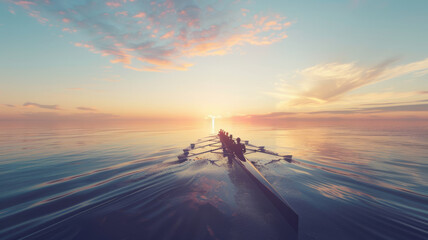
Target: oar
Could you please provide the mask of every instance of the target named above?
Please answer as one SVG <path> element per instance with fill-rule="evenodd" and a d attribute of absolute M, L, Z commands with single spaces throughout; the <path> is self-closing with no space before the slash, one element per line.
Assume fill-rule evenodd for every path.
<path fill-rule="evenodd" d="M 216 135 L 212 135 L 201 138 L 202 139 L 216 138 L 218 137 L 217 133 Z"/>
<path fill-rule="evenodd" d="M 249 154 L 257 152 L 268 154 L 276 156 L 280 156 L 284 158 L 283 159 L 289 162 L 291 161 L 292 155 L 284 155 L 282 156 L 277 153 L 267 150 L 266 150 L 264 146 L 258 146 L 250 144 L 248 140 L 244 140 L 245 145 L 248 146 L 257 148 L 256 150 L 248 148 L 246 149 L 253 152 L 245 154 Z"/>
<path fill-rule="evenodd" d="M 178 159 L 181 160 L 185 159 L 189 157 L 192 157 L 206 153 L 215 151 L 221 149 L 222 149 L 222 147 L 218 147 L 220 148 L 213 149 L 206 151 L 202 152 L 189 155 L 189 151 L 186 152 L 186 150 L 183 154 L 178 156 Z"/>
<path fill-rule="evenodd" d="M 252 149 L 248 148 L 245 150 L 252 151 L 251 153 L 245 153 L 248 154 L 254 153 L 258 152 L 267 154 L 276 156 L 280 156 L 284 158 L 283 159 L 288 161 L 288 160 L 292 158 L 292 155 L 283 155 L 283 156 L 271 151 L 265 150 L 264 147 L 259 147 L 259 149 Z"/>
<path fill-rule="evenodd" d="M 205 147 L 214 145 L 220 143 L 219 141 L 217 142 L 211 143 L 209 144 L 196 147 L 194 147 L 196 145 L 192 145 L 191 143 L 190 149 L 192 149 L 193 151 L 193 149 L 204 148 Z M 193 148 L 191 147 L 193 146 Z"/>
<path fill-rule="evenodd" d="M 214 138 L 213 136 L 213 138 L 206 140 L 195 143 L 193 144 L 200 144 L 206 142 L 213 141 L 217 138 L 216 137 Z"/>
<path fill-rule="evenodd" d="M 221 142 L 216 142 L 208 144 L 201 146 L 195 147 L 195 144 L 192 143 L 190 146 L 184 149 L 183 148 L 183 152 L 187 152 L 191 150 L 202 148 L 203 148 L 215 145 L 215 144 L 219 144 Z"/>

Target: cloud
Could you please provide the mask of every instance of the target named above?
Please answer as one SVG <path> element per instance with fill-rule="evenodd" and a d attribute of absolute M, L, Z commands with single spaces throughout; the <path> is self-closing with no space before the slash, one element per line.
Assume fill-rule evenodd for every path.
<path fill-rule="evenodd" d="M 296 108 L 310 106 L 320 106 L 333 103 L 344 99 L 347 94 L 352 91 L 367 85 L 386 80 L 395 78 L 410 73 L 419 73 L 428 69 L 428 58 L 420 61 L 394 67 L 390 66 L 397 61 L 393 59 L 385 61 L 373 67 L 366 68 L 358 66 L 354 63 L 338 63 L 320 64 L 297 72 L 296 77 L 289 80 L 283 80 L 277 84 L 276 91 L 269 93 L 271 95 L 281 100 L 278 106 L 281 108 Z"/>
<path fill-rule="evenodd" d="M 11 104 L 3 104 L 4 106 L 14 108 L 15 106 Z"/>
<path fill-rule="evenodd" d="M 346 119 L 350 120 L 367 119 L 411 119 L 415 120 L 428 119 L 428 104 L 423 102 L 427 102 L 427 100 L 423 100 L 416 104 L 407 104 L 392 106 L 363 107 L 334 110 L 315 111 L 303 112 L 276 112 L 264 114 L 257 114 L 238 116 L 231 117 L 235 120 L 265 121 L 286 120 L 293 120 L 334 119 Z"/>
<path fill-rule="evenodd" d="M 97 121 L 95 122 L 114 120 L 118 119 L 118 116 L 112 114 L 102 113 L 89 113 L 67 114 L 60 114 L 56 112 L 37 112 L 33 113 L 26 113 L 15 115 L 4 115 L 0 114 L 0 120 L 6 120 L 29 121 L 41 121 L 45 122 L 66 121 L 76 122 L 83 121 Z"/>
<path fill-rule="evenodd" d="M 44 105 L 36 103 L 28 102 L 27 102 L 22 105 L 25 107 L 36 107 L 45 109 L 56 110 L 60 110 L 59 106 L 57 105 Z"/>
<path fill-rule="evenodd" d="M 421 100 L 413 101 L 397 102 L 387 102 L 371 103 L 360 104 L 363 106 L 383 106 L 396 105 L 400 105 L 413 103 L 417 103 L 428 102 L 428 99 L 425 99 Z"/>
<path fill-rule="evenodd" d="M 273 113 L 264 114 L 260 114 L 244 115 L 244 118 L 249 118 L 266 119 L 270 119 L 286 117 L 297 114 L 298 113 L 290 112 L 271 112 Z"/>
<path fill-rule="evenodd" d="M 75 29 L 67 28 L 63 28 L 62 31 L 65 32 L 71 33 L 76 32 L 78 31 Z"/>
<path fill-rule="evenodd" d="M 106 6 L 107 6 L 115 8 L 122 6 L 122 4 L 118 2 L 106 2 Z"/>
<path fill-rule="evenodd" d="M 276 14 L 269 14 L 257 13 L 248 9 L 248 3 L 233 0 L 216 2 L 208 1 L 176 0 L 154 1 L 111 1 L 107 2 L 99 0 L 91 1 L 74 1 L 60 0 L 56 1 L 34 0 L 22 1 L 8 0 L 14 4 L 24 7 L 30 14 L 41 22 L 53 21 L 57 23 L 63 31 L 72 33 L 78 31 L 86 37 L 78 42 L 75 46 L 84 47 L 90 51 L 110 58 L 111 62 L 123 64 L 125 68 L 143 71 L 187 70 L 192 65 L 191 58 L 201 56 L 225 55 L 242 45 L 269 45 L 287 38 L 285 30 L 291 23 L 283 16 Z"/>
<path fill-rule="evenodd" d="M 420 111 L 424 112 L 428 112 L 428 104 L 414 104 L 412 105 L 391 106 L 387 106 L 379 107 L 368 108 L 360 110 L 360 111 L 381 112 L 400 112 L 404 111 L 408 112 L 410 111 L 414 112 L 415 111 L 419 112 Z"/>
<path fill-rule="evenodd" d="M 345 114 L 366 113 L 371 113 L 402 112 L 427 112 L 428 114 L 428 104 L 414 104 L 410 105 L 389 106 L 377 107 L 360 108 L 352 110 L 340 110 L 324 111 L 310 112 L 310 114 L 321 114 L 325 113 L 332 114 Z"/>
<path fill-rule="evenodd" d="M 28 8 L 30 5 L 35 5 L 37 4 L 33 1 L 24 1 L 18 0 L 20 1 L 13 1 L 14 4 Z"/>
<path fill-rule="evenodd" d="M 146 17 L 146 14 L 143 12 L 141 12 L 133 16 L 135 18 L 142 18 Z"/>
<path fill-rule="evenodd" d="M 96 109 L 87 107 L 77 107 L 76 109 L 84 111 L 98 111 Z"/>

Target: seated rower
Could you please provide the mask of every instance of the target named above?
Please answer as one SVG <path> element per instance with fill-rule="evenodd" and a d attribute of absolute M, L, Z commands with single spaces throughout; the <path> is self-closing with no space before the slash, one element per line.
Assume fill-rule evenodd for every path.
<path fill-rule="evenodd" d="M 237 145 L 239 146 L 242 153 L 245 153 L 246 151 L 246 149 L 245 144 L 241 144 L 241 139 L 239 137 L 235 140 L 237 141 Z"/>
<path fill-rule="evenodd" d="M 241 144 L 241 140 L 239 137 L 236 139 L 237 143 L 233 145 L 233 149 L 235 153 L 236 156 L 240 159 L 244 161 L 245 161 L 244 153 L 246 152 L 246 148 L 244 144 Z"/>
<path fill-rule="evenodd" d="M 231 146 L 234 146 L 232 145 L 236 142 L 233 140 L 233 136 L 231 133 L 228 140 L 228 141 Z"/>

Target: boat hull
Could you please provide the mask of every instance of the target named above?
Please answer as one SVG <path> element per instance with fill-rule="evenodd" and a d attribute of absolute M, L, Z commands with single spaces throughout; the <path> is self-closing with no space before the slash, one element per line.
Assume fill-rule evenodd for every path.
<path fill-rule="evenodd" d="M 255 167 L 252 163 L 241 154 L 235 154 L 231 146 L 230 146 L 220 138 L 223 146 L 223 150 L 227 153 L 230 159 L 238 165 L 242 167 L 247 174 L 261 190 L 265 193 L 268 198 L 294 230 L 298 233 L 298 216 L 296 213 L 287 202 L 275 189 L 269 182 Z"/>

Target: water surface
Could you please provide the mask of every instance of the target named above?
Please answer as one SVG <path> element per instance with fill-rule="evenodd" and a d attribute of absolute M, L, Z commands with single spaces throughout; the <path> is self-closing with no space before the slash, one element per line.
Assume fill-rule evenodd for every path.
<path fill-rule="evenodd" d="M 97 124 L 21 124 L 1 123 L 0 128 L 0 239 L 262 239 L 274 239 L 295 238 L 271 205 L 241 170 L 217 154 L 206 155 L 186 161 L 178 161 L 176 156 L 191 143 L 213 134 L 210 124 L 181 123 Z M 218 122 L 216 128 L 224 128 L 256 145 L 264 145 L 267 149 L 284 154 L 293 154 L 293 161 L 287 162 L 276 157 L 256 153 L 247 156 L 290 204 L 300 217 L 298 239 L 427 239 L 428 233 L 428 140 L 428 123 L 409 122 L 327 123 L 238 124 Z"/>

